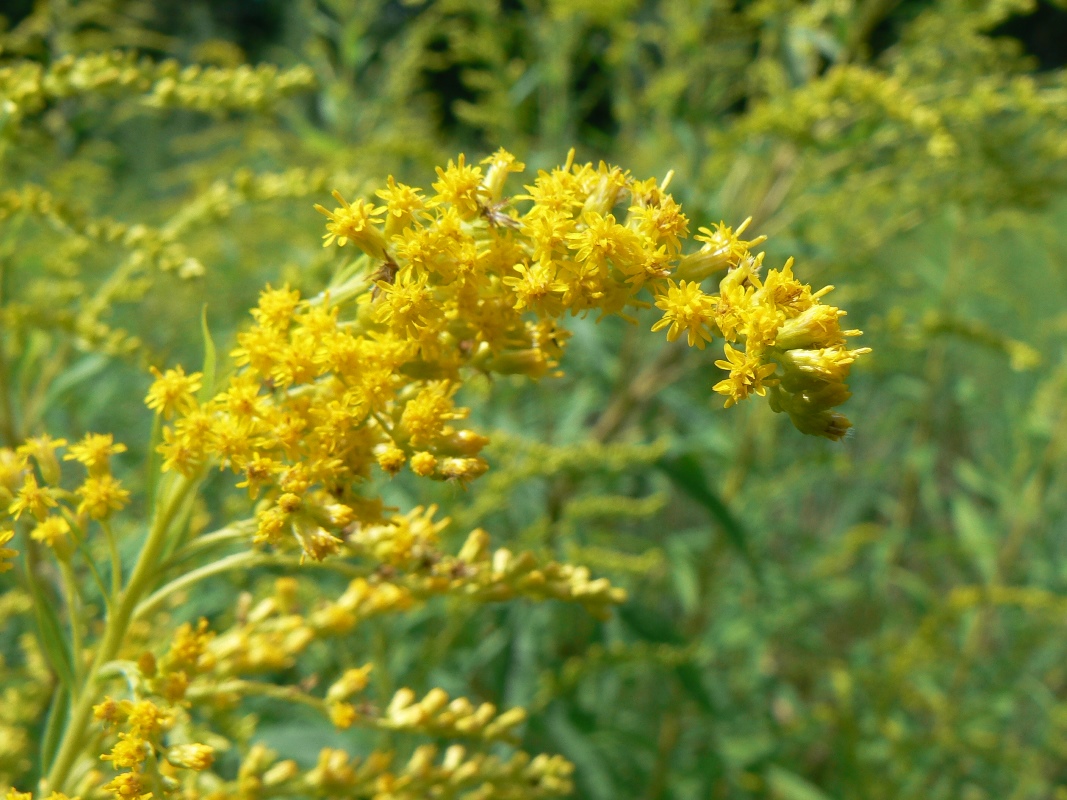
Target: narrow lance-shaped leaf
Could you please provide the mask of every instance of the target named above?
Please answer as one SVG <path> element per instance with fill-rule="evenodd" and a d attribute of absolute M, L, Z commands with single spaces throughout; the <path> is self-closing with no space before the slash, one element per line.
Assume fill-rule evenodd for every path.
<path fill-rule="evenodd" d="M 32 596 L 34 617 L 42 650 L 49 664 L 66 690 L 70 691 L 74 683 L 73 660 L 52 600 L 46 596 L 32 572 L 32 565 L 27 562 L 26 573 L 26 582 Z"/>
<path fill-rule="evenodd" d="M 210 399 L 214 394 L 216 380 L 217 362 L 216 348 L 209 328 L 207 314 L 207 304 L 202 307 L 201 322 L 201 328 L 204 346 L 203 365 L 203 374 L 201 387 L 198 393 L 198 400 L 202 403 Z"/>
<path fill-rule="evenodd" d="M 756 580 L 762 582 L 762 575 L 758 563 L 752 555 L 749 547 L 745 528 L 722 499 L 713 489 L 698 459 L 692 454 L 684 454 L 676 457 L 666 457 L 659 460 L 656 465 L 681 491 L 702 506 L 720 526 L 731 544 L 739 553 L 750 568 Z"/>

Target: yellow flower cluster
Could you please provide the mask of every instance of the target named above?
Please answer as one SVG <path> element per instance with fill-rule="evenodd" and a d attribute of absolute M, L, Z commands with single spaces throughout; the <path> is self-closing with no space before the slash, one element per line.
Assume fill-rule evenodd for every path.
<path fill-rule="evenodd" d="M 541 376 L 556 367 L 568 335 L 558 319 L 565 314 L 613 314 L 648 306 L 638 295 L 648 287 L 664 316 L 653 328 L 701 347 L 717 335 L 725 340 L 727 378 L 713 387 L 731 404 L 773 387 L 772 407 L 788 414 L 802 431 L 840 439 L 850 423 L 833 409 L 849 396 L 844 383 L 851 363 L 867 350 L 847 350 L 837 319 L 844 313 L 820 301 L 830 288 L 815 292 L 792 276 L 791 262 L 760 279 L 763 255 L 750 252 L 763 238 L 747 241 L 726 225 L 699 229 L 697 251 L 682 254 L 690 222 L 666 190 L 669 181 L 637 180 L 619 167 L 574 164 L 573 151 L 563 166 L 539 173 L 514 200 L 503 193 L 507 178 L 525 167 L 503 149 L 476 166 L 461 157 L 438 171 L 431 195 L 389 179 L 376 204 L 362 199 L 327 210 L 325 245 L 355 246 L 364 254 L 329 293 L 307 300 L 287 287 L 265 290 L 233 355 L 240 370 L 212 400 L 199 405 L 194 396 L 201 377 L 174 370 L 158 374 L 148 404 L 176 420 L 164 432 L 164 468 L 192 476 L 210 461 L 234 470 L 252 497 L 268 493 L 258 517 L 257 542 L 278 543 L 291 536 L 307 556 L 318 561 L 347 547 L 381 550 L 384 541 L 397 552 L 378 554 L 385 561 L 411 558 L 410 524 L 393 520 L 382 530 L 381 500 L 364 489 L 376 468 L 391 476 L 407 466 L 418 476 L 464 484 L 486 472 L 483 436 L 457 426 L 468 412 L 455 404 L 455 393 L 472 372 Z M 699 281 L 724 270 L 718 294 L 704 293 Z"/>
<path fill-rule="evenodd" d="M 127 506 L 131 495 L 111 473 L 110 456 L 126 451 L 125 445 L 115 444 L 111 434 L 90 434 L 68 447 L 66 440 L 52 438 L 46 434 L 32 438 L 15 450 L 0 449 L 0 503 L 14 522 L 28 514 L 35 521 L 29 537 L 46 545 L 61 559 L 69 557 L 73 544 L 82 541 L 89 522 L 94 520 L 105 523 L 114 512 Z M 62 460 L 80 462 L 88 473 L 73 492 L 60 487 L 62 475 L 57 451 L 65 446 L 67 451 Z M 13 557 L 15 551 L 0 547 L 0 572 L 11 566 L 1 559 Z M 0 530 L 0 545 L 10 541 L 13 535 L 10 530 Z"/>
<path fill-rule="evenodd" d="M 205 770 L 213 764 L 213 749 L 203 744 L 183 744 L 168 746 L 164 743 L 164 735 L 174 727 L 174 712 L 148 699 L 116 701 L 108 698 L 94 707 L 94 716 L 117 735 L 110 751 L 100 756 L 101 760 L 109 762 L 119 773 L 101 788 L 122 800 L 145 800 L 155 794 L 161 794 L 160 789 L 168 784 L 172 787 L 177 784 L 173 777 L 174 768 Z"/>
<path fill-rule="evenodd" d="M 819 300 L 834 288 L 828 286 L 816 292 L 793 277 L 791 258 L 781 270 L 770 270 L 763 280 L 758 275 L 763 254 L 742 256 L 719 283 L 719 295 L 706 295 L 695 282 L 669 282 L 669 289 L 655 302 L 665 315 L 653 328 L 671 326 L 667 338 L 677 338 L 684 329 L 690 342 L 702 348 L 712 337 L 712 331 L 724 338 L 725 359 L 714 362 L 730 374 L 712 388 L 725 397 L 726 408 L 754 394 L 764 396 L 769 390 L 772 409 L 786 412 L 800 431 L 837 440 L 844 436 L 851 425 L 845 416 L 833 410 L 850 396 L 845 383 L 852 363 L 871 349 L 867 348 L 847 349 L 846 337 L 860 335 L 859 330 L 842 330 L 838 320 L 846 313 Z M 744 343 L 743 351 L 732 346 L 740 342 Z"/>

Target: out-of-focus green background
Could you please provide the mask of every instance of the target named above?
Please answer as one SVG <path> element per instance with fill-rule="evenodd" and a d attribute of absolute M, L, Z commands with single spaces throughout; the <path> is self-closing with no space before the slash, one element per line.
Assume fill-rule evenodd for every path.
<path fill-rule="evenodd" d="M 47 65 L 66 55 L 118 48 L 189 63 L 311 65 L 316 85 L 261 112 L 154 110 L 102 96 L 56 100 L 16 125 L 0 120 L 0 189 L 38 184 L 85 214 L 179 229 L 183 256 L 204 265 L 202 278 L 149 272 L 105 313 L 112 339 L 86 339 L 76 321 L 121 254 L 86 245 L 50 218 L 7 216 L 0 230 L 5 325 L 23 357 L 9 368 L 24 429 L 5 433 L 116 431 L 136 462 L 151 421 L 142 406 L 146 364 L 200 363 L 202 304 L 221 348 L 267 281 L 319 290 L 340 258 L 319 246 L 323 219 L 310 208 L 333 189 L 366 194 L 388 174 L 427 188 L 435 165 L 462 151 L 474 159 L 505 145 L 535 170 L 560 163 L 573 145 L 580 160 L 608 159 L 644 177 L 676 171 L 672 188 L 696 226 L 754 216 L 751 231 L 768 234 L 768 264 L 794 254 L 802 280 L 839 286 L 833 296 L 875 352 L 855 370 L 849 412 L 857 429 L 840 445 L 801 436 L 760 402 L 722 411 L 713 355 L 669 346 L 641 325 L 577 319 L 563 378 L 476 386 L 463 397 L 492 438 L 490 473 L 466 493 L 397 482 L 397 503 L 440 502 L 460 533 L 482 524 L 500 541 L 587 563 L 630 590 L 630 601 L 604 623 L 568 607 L 513 605 L 476 611 L 433 606 L 368 633 L 390 641 L 392 683 L 441 687 L 532 709 L 523 746 L 574 760 L 579 798 L 708 798 L 989 800 L 1067 798 L 1067 128 L 1067 5 L 1011 0 L 557 0 L 82 2 L 0 3 L 8 22 L 0 62 L 23 57 Z M 311 758 L 324 741 L 313 721 L 264 711 L 259 735 L 291 757 Z M 231 596 L 221 589 L 188 614 L 224 615 Z M 50 353 L 66 366 L 34 401 Z"/>

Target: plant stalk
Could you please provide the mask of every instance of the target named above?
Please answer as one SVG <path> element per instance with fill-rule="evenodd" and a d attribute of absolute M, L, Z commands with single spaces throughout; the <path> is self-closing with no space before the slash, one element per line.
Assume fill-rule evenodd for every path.
<path fill-rule="evenodd" d="M 113 660 L 122 644 L 136 608 L 141 598 L 149 589 L 158 568 L 161 552 L 174 517 L 188 493 L 195 484 L 195 479 L 179 476 L 172 487 L 168 501 L 157 507 L 150 529 L 128 583 L 115 605 L 114 613 L 108 617 L 103 638 L 79 692 L 54 761 L 45 783 L 45 791 L 65 791 L 71 772 L 84 743 L 91 716 L 95 698 L 92 688 L 103 665 Z"/>

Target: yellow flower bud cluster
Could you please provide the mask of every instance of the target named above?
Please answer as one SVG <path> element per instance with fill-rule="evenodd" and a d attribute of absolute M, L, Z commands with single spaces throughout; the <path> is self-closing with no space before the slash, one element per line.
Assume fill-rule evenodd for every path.
<path fill-rule="evenodd" d="M 419 731 L 438 736 L 461 736 L 476 737 L 489 740 L 506 736 L 526 719 L 526 711 L 519 707 L 497 714 L 497 707 L 491 703 L 483 703 L 476 707 L 466 698 L 457 698 L 450 701 L 447 693 L 439 688 L 432 689 L 422 700 L 417 700 L 414 691 L 403 687 L 395 693 L 379 723 L 379 727 L 395 730 Z"/>
<path fill-rule="evenodd" d="M 799 431 L 836 440 L 842 438 L 850 426 L 848 419 L 833 410 L 850 396 L 845 383 L 851 364 L 869 348 L 846 350 L 844 337 L 860 335 L 858 330 L 842 331 L 837 321 L 845 312 L 819 302 L 833 287 L 814 292 L 793 277 L 791 258 L 781 270 L 770 270 L 764 280 L 758 275 L 764 255 L 750 256 L 744 247 L 728 258 L 731 267 L 719 284 L 719 295 L 706 295 L 696 282 L 668 282 L 668 288 L 655 303 L 665 314 L 654 330 L 669 326 L 668 339 L 675 339 L 685 330 L 690 344 L 702 348 L 716 334 L 724 338 L 725 359 L 714 362 L 730 374 L 712 388 L 725 397 L 726 408 L 754 394 L 763 397 L 772 386 L 771 408 L 787 412 Z M 716 231 L 705 230 L 706 250 L 726 253 L 731 245 L 722 243 L 723 238 L 736 242 L 736 233 L 725 237 L 722 227 Z M 823 369 L 808 364 L 803 353 L 816 353 L 819 363 L 828 365 Z M 775 377 L 779 367 L 783 367 L 783 379 Z M 732 346 L 743 342 L 744 351 Z"/>
<path fill-rule="evenodd" d="M 781 270 L 770 270 L 762 281 L 757 274 L 763 255 L 743 260 L 720 281 L 720 295 L 712 300 L 687 299 L 685 309 L 702 302 L 707 310 L 704 324 L 710 324 L 726 339 L 725 358 L 715 363 L 730 374 L 712 388 L 725 396 L 727 407 L 754 394 L 762 396 L 771 390 L 770 403 L 773 410 L 786 412 L 799 431 L 836 440 L 842 438 L 852 425 L 844 415 L 832 410 L 850 397 L 845 381 L 854 360 L 871 351 L 867 348 L 846 349 L 846 337 L 860 335 L 860 330 L 841 330 L 838 319 L 846 313 L 819 300 L 834 288 L 828 286 L 816 292 L 793 277 L 791 258 Z M 669 296 L 656 303 L 670 314 L 675 313 Z M 744 351 L 736 349 L 730 343 L 744 342 Z"/>
<path fill-rule="evenodd" d="M 5 127 L 15 126 L 26 116 L 41 111 L 50 101 L 82 95 L 140 96 L 147 106 L 188 108 L 203 111 L 242 110 L 266 110 L 287 96 L 312 89 L 315 81 L 312 69 L 302 65 L 283 71 L 272 65 L 253 67 L 242 65 L 235 68 L 202 67 L 198 65 L 183 67 L 175 60 L 154 62 L 131 51 L 115 51 L 78 56 L 66 55 L 47 66 L 25 59 L 0 68 L 0 122 Z"/>
<path fill-rule="evenodd" d="M 348 728 L 355 724 L 387 730 L 415 732 L 436 736 L 467 737 L 491 740 L 509 737 L 515 728 L 526 720 L 526 711 L 518 706 L 500 714 L 493 703 L 482 703 L 476 707 L 465 697 L 450 700 L 448 694 L 439 688 L 431 689 L 420 701 L 412 689 L 404 688 L 397 691 L 385 709 L 380 713 L 367 703 L 360 708 L 348 701 L 350 697 L 366 688 L 371 665 L 366 665 L 362 668 L 349 670 L 327 691 L 326 702 L 331 720 L 339 728 Z"/>
<path fill-rule="evenodd" d="M 924 101 L 929 92 L 921 94 L 911 90 L 898 76 L 888 76 L 873 69 L 853 64 L 832 66 L 820 80 L 814 81 L 774 102 L 762 104 L 746 117 L 735 133 L 742 136 L 764 134 L 768 131 L 779 131 L 798 136 L 809 136 L 820 142 L 830 140 L 843 130 L 860 124 L 866 119 L 874 119 L 884 126 L 888 120 L 925 139 L 927 152 L 936 159 L 946 159 L 958 154 L 959 145 L 948 129 L 939 103 Z"/>
<path fill-rule="evenodd" d="M 197 743 L 169 743 L 165 741 L 166 734 L 175 726 L 176 716 L 173 710 L 150 699 L 126 700 L 117 701 L 108 697 L 93 707 L 93 714 L 114 736 L 110 750 L 101 755 L 99 759 L 109 762 L 119 773 L 100 788 L 118 800 L 142 800 L 161 788 L 172 791 L 180 786 L 174 775 L 176 769 L 203 771 L 211 767 L 214 761 L 214 749 L 208 745 Z"/>
<path fill-rule="evenodd" d="M 310 621 L 314 628 L 336 635 L 347 633 L 361 620 L 380 614 L 406 610 L 416 601 L 439 595 L 465 597 L 480 601 L 504 601 L 520 597 L 536 601 L 551 599 L 580 603 L 594 616 L 603 616 L 608 608 L 625 600 L 625 592 L 601 577 L 594 579 L 587 568 L 553 561 L 544 562 L 528 551 L 516 555 L 506 548 L 490 551 L 489 536 L 482 528 L 471 532 L 460 551 L 454 556 L 427 547 L 419 552 L 419 561 L 407 564 L 408 573 L 385 561 L 371 579 L 356 578 L 337 600 L 327 603 L 314 612 Z M 421 517 L 423 510 L 417 509 L 411 515 Z M 419 519 L 429 529 L 428 517 Z M 432 525 L 439 528 L 446 520 Z M 408 520 L 401 517 L 401 527 Z M 387 531 L 389 526 L 375 526 Z"/>
<path fill-rule="evenodd" d="M 420 699 L 410 688 L 399 689 L 383 709 L 356 698 L 368 688 L 373 668 L 370 663 L 343 671 L 319 699 L 302 687 L 258 683 L 238 676 L 241 671 L 276 670 L 291 665 L 288 659 L 236 656 L 241 649 L 285 650 L 285 644 L 257 644 L 256 638 L 274 622 L 300 620 L 291 605 L 295 584 L 291 577 L 279 579 L 273 596 L 238 611 L 239 621 L 230 629 L 215 635 L 208 631 L 206 621 L 180 626 L 168 650 L 157 659 L 148 652 L 126 670 L 136 700 L 117 700 L 107 697 L 93 707 L 94 717 L 111 733 L 102 759 L 121 772 L 101 787 L 116 798 L 141 798 L 156 785 L 171 793 L 179 787 L 175 770 L 210 771 L 216 755 L 213 746 L 187 741 L 191 711 L 198 707 L 226 709 L 244 697 L 258 695 L 297 703 L 320 710 L 339 728 L 358 727 L 482 741 L 508 740 L 526 719 L 525 709 L 515 708 L 500 712 L 493 703 L 474 704 L 464 697 L 452 698 L 436 687 Z M 494 787 L 516 797 L 552 797 L 568 790 L 571 765 L 559 757 L 539 756 L 533 760 L 520 752 L 506 762 L 482 755 L 467 756 L 462 746 L 451 747 L 437 764 L 437 749 L 424 747 L 398 772 L 390 771 L 393 754 L 374 750 L 363 760 L 338 750 L 323 749 L 317 767 L 303 773 L 293 761 L 278 762 L 260 745 L 250 750 L 236 778 L 241 796 L 256 797 L 267 788 L 305 789 L 374 787 L 377 792 L 397 790 L 399 798 L 440 785 L 469 796 L 469 792 Z M 167 699 L 157 693 L 161 686 L 181 685 L 183 691 Z M 179 673 L 184 681 L 164 680 Z M 184 683 L 187 676 L 197 678 L 191 686 Z M 281 627 L 296 630 L 290 623 Z"/>
<path fill-rule="evenodd" d="M 424 745 L 417 748 L 407 762 L 395 771 L 390 770 L 394 755 L 376 752 L 365 759 L 353 757 L 341 750 L 326 748 L 320 754 L 318 764 L 301 782 L 314 795 L 365 796 L 388 798 L 392 800 L 421 800 L 427 797 L 461 797 L 467 800 L 489 800 L 493 798 L 536 798 L 565 796 L 571 793 L 573 765 L 561 757 L 540 755 L 531 759 L 525 752 L 518 752 L 505 759 L 479 753 L 469 754 L 461 745 L 452 745 L 446 749 L 442 758 L 438 761 L 439 749 L 432 745 Z"/>
<path fill-rule="evenodd" d="M 276 596 L 264 598 L 250 607 L 245 606 L 251 598 L 245 595 L 239 612 L 237 624 L 213 637 L 207 652 L 214 663 L 212 675 L 216 677 L 256 674 L 289 668 L 315 638 L 315 633 L 301 614 L 290 612 Z"/>
<path fill-rule="evenodd" d="M 411 567 L 437 558 L 438 534 L 450 523 L 447 518 L 436 521 L 432 519 L 438 507 L 431 506 L 425 510 L 420 506 L 405 514 L 395 516 L 386 524 L 359 526 L 349 538 L 349 542 L 357 552 L 368 552 L 376 561 L 398 567 Z"/>
<path fill-rule="evenodd" d="M 190 682 L 197 677 L 214 669 L 217 663 L 217 656 L 208 649 L 216 635 L 208 630 L 207 620 L 201 617 L 196 626 L 185 622 L 175 630 L 168 651 L 147 671 L 142 664 L 142 672 L 150 672 L 146 675 L 148 688 L 172 704 L 184 700 Z"/>
<path fill-rule="evenodd" d="M 172 60 L 157 65 L 151 88 L 144 99 L 145 105 L 163 108 L 173 107 L 207 111 L 266 111 L 288 96 L 312 89 L 316 83 L 313 71 L 304 64 L 282 71 L 274 64 L 263 64 L 258 66 L 240 65 L 234 68 L 204 67 L 196 64 L 181 68 Z"/>
<path fill-rule="evenodd" d="M 335 600 L 324 604 L 310 615 L 310 623 L 315 630 L 324 635 L 342 635 L 348 633 L 361 621 L 380 614 L 401 612 L 412 607 L 415 599 L 410 591 L 394 583 L 378 580 L 371 582 L 361 577 L 353 580 L 342 594 Z"/>
<path fill-rule="evenodd" d="M 501 548 L 488 555 L 488 534 L 480 528 L 471 533 L 455 564 L 442 564 L 452 572 L 471 571 L 463 588 L 463 593 L 486 600 L 505 600 L 520 596 L 536 600 L 549 599 L 566 600 L 580 603 L 595 616 L 603 616 L 609 607 L 625 601 L 626 591 L 611 585 L 606 578 L 592 578 L 587 568 L 559 562 L 540 562 L 533 553 L 526 551 L 516 554 L 505 548 Z M 423 589 L 433 585 L 431 577 L 421 580 Z"/>

